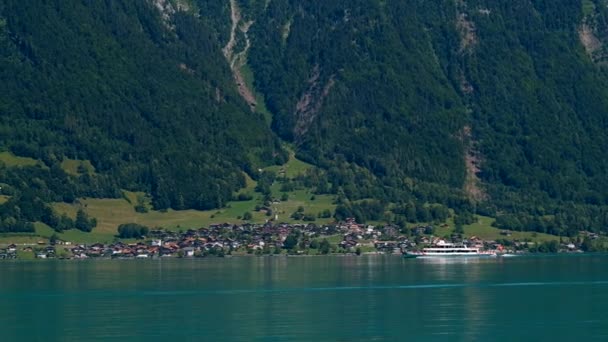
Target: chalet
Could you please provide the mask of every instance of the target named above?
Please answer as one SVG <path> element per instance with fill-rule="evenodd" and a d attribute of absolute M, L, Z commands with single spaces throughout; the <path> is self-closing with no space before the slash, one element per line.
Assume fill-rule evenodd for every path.
<path fill-rule="evenodd" d="M 345 240 L 341 241 L 340 243 L 340 247 L 347 249 L 355 247 L 359 244 L 358 243 L 356 239 L 351 238 L 351 236 L 350 235 L 345 237 Z"/>
<path fill-rule="evenodd" d="M 105 247 L 103 244 L 99 243 L 96 243 L 92 245 L 88 248 L 90 249 L 97 252 L 101 252 Z"/>
<path fill-rule="evenodd" d="M 55 247 L 51 246 L 49 246 L 44 249 L 44 253 L 48 256 L 47 257 L 51 258 L 55 257 L 56 252 Z"/>
<path fill-rule="evenodd" d="M 399 248 L 400 244 L 398 241 L 378 241 L 374 242 L 374 247 L 378 249 L 392 249 Z"/>
<path fill-rule="evenodd" d="M 45 259 L 47 258 L 47 254 L 43 252 L 37 252 L 35 256 L 37 258 L 41 259 Z"/>
<path fill-rule="evenodd" d="M 261 246 L 258 244 L 249 244 L 247 247 L 250 249 L 255 251 L 256 250 L 263 250 L 263 246 Z M 283 247 L 281 243 L 280 249 L 281 248 Z"/>
<path fill-rule="evenodd" d="M 166 247 L 160 247 L 159 250 L 159 255 L 162 256 L 173 256 L 174 254 L 174 250 Z"/>
<path fill-rule="evenodd" d="M 187 247 L 182 249 L 185 257 L 193 257 L 195 252 L 194 248 L 190 247 Z"/>

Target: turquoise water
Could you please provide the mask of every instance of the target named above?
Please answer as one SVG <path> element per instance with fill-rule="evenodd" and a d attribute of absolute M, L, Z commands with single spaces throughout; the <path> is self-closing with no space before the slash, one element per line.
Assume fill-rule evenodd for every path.
<path fill-rule="evenodd" d="M 608 256 L 581 256 L 523 257 L 456 260 L 426 259 L 403 259 L 397 256 L 327 257 L 252 257 L 192 260 L 143 260 L 0 262 L 0 340 L 5 341 L 69 341 L 121 339 L 131 341 L 169 340 L 202 341 L 457 341 L 608 340 Z"/>

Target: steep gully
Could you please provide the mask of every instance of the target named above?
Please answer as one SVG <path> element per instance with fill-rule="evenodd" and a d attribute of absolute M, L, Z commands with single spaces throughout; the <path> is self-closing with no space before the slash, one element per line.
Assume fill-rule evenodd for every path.
<path fill-rule="evenodd" d="M 245 64 L 247 60 L 247 53 L 251 45 L 250 40 L 247 33 L 254 21 L 242 22 L 241 12 L 236 1 L 237 0 L 230 0 L 231 16 L 231 24 L 230 39 L 224 47 L 222 51 L 229 64 L 232 71 L 234 80 L 237 86 L 238 91 L 240 95 L 247 103 L 252 111 L 254 111 L 257 104 L 253 91 L 249 88 L 244 79 L 241 69 Z M 245 42 L 245 46 L 241 52 L 235 52 L 236 47 L 238 31 L 242 32 Z"/>

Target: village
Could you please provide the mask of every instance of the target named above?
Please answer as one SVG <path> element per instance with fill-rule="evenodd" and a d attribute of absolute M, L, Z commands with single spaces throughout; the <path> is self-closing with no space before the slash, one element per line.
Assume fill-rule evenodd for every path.
<path fill-rule="evenodd" d="M 195 257 L 216 256 L 220 257 L 244 255 L 283 255 L 368 254 L 400 254 L 407 250 L 413 250 L 433 244 L 443 238 L 433 236 L 434 226 L 419 226 L 405 230 L 393 225 L 388 225 L 379 227 L 356 223 L 354 219 L 349 219 L 344 222 L 329 225 L 273 223 L 259 224 L 216 224 L 206 227 L 178 232 L 162 229 L 150 230 L 146 236 L 139 239 L 116 240 L 110 243 L 79 244 L 62 240 L 40 241 L 34 245 L 20 245 L 12 244 L 0 248 L 0 259 L 17 259 L 21 253 L 30 253 L 39 259 L 76 259 L 99 258 L 142 259 L 166 257 L 191 258 Z M 452 236 L 451 240 L 458 240 L 468 246 L 481 249 L 513 253 L 530 252 L 530 243 L 502 239 L 498 241 L 480 239 L 474 236 L 464 239 L 460 236 Z M 555 242 L 553 249 L 539 252 L 581 252 L 578 246 L 570 242 L 559 244 Z M 504 232 L 507 237 L 510 233 Z"/>

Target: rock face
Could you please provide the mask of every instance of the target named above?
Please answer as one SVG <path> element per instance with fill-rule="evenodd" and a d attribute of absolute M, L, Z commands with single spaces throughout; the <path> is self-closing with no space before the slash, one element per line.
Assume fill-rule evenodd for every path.
<path fill-rule="evenodd" d="M 605 23 L 606 8 L 608 4 L 604 1 L 601 0 L 596 2 L 590 1 L 585 1 L 582 3 L 586 4 L 587 8 L 584 12 L 584 16 L 578 30 L 580 42 L 584 46 L 585 50 L 594 63 L 600 65 L 604 65 L 608 60 L 608 51 L 606 48 L 606 42 L 608 39 L 608 28 Z"/>
<path fill-rule="evenodd" d="M 240 9 L 236 0 L 230 0 L 231 22 L 230 39 L 224 47 L 222 51 L 228 62 L 232 71 L 234 80 L 240 95 L 248 104 L 251 110 L 254 111 L 257 104 L 255 96 L 253 92 L 247 84 L 243 76 L 241 69 L 247 62 L 247 54 L 251 44 L 248 34 L 249 30 L 254 21 L 243 22 Z M 239 40 L 239 36 L 243 40 L 245 45 L 242 51 L 234 52 Z"/>
<path fill-rule="evenodd" d="M 296 124 L 294 128 L 294 135 L 298 141 L 304 136 L 319 113 L 322 107 L 324 99 L 329 95 L 329 93 L 335 82 L 333 76 L 322 86 L 319 79 L 320 75 L 319 67 L 318 65 L 313 68 L 311 77 L 307 80 L 308 86 L 306 90 L 299 99 L 296 105 L 296 109 L 294 115 L 296 118 Z"/>

